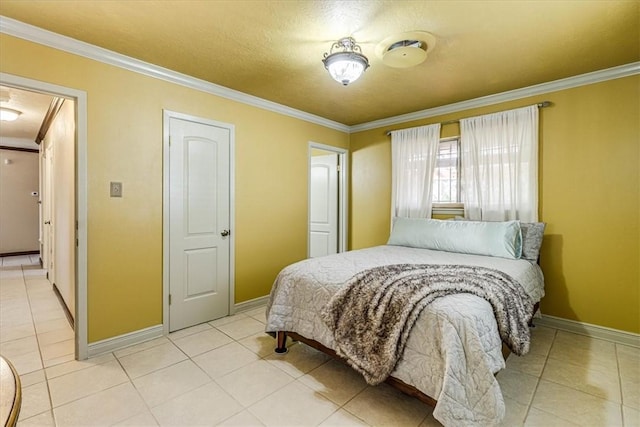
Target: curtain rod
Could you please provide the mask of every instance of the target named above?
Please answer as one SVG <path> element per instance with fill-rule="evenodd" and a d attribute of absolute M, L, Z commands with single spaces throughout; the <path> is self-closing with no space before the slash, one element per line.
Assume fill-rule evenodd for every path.
<path fill-rule="evenodd" d="M 549 106 L 553 104 L 549 101 L 545 101 L 532 105 L 536 105 L 539 108 L 544 108 Z M 459 123 L 460 119 L 456 119 L 458 120 L 452 120 L 446 121 L 441 123 L 441 125 L 446 125 L 455 123 Z M 392 130 L 389 130 L 384 133 L 388 136 L 391 134 Z"/>

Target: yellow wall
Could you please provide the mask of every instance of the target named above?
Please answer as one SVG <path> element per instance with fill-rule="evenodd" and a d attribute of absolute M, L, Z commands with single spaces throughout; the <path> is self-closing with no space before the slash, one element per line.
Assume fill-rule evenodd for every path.
<path fill-rule="evenodd" d="M 632 332 L 640 333 L 640 174 L 640 76 L 633 76 L 486 107 L 393 126 L 397 129 L 499 111 L 549 100 L 553 105 L 540 111 L 540 220 L 548 223 L 540 261 L 546 278 L 546 295 L 541 304 L 544 314 Z M 351 136 L 352 180 L 350 242 L 353 249 L 386 243 L 390 225 L 390 138 L 384 134 L 388 127 L 355 133 Z M 458 134 L 458 124 L 443 127 L 443 137 Z"/>
<path fill-rule="evenodd" d="M 351 149 L 350 247 L 356 249 L 386 242 L 390 224 L 390 144 L 383 128 L 351 135 L 155 79 L 5 35 L 0 35 L 0 71 L 88 92 L 88 313 L 89 343 L 162 323 L 162 109 L 167 109 L 234 124 L 236 131 L 236 289 L 236 303 L 266 295 L 279 268 L 306 257 L 308 140 Z M 544 314 L 640 333 L 639 168 L 640 164 L 639 95 L 640 77 L 635 76 L 395 126 L 401 128 L 503 110 L 550 99 L 554 105 L 541 111 L 540 219 L 548 223 L 541 264 L 546 275 L 547 294 L 542 305 Z M 123 199 L 109 198 L 109 181 L 123 181 Z M 443 127 L 443 137 L 458 134 L 457 124 Z"/>
<path fill-rule="evenodd" d="M 145 76 L 6 35 L 0 35 L 0 68 L 2 72 L 86 91 L 88 102 L 88 338 L 90 343 L 162 323 L 162 110 L 166 109 L 211 119 L 235 125 L 236 149 L 235 225 L 236 251 L 235 287 L 236 303 L 267 295 L 276 275 L 283 266 L 306 257 L 307 243 L 307 190 L 308 140 L 345 148 L 350 144 L 348 134 Z M 123 198 L 109 198 L 109 181 L 123 181 Z"/>

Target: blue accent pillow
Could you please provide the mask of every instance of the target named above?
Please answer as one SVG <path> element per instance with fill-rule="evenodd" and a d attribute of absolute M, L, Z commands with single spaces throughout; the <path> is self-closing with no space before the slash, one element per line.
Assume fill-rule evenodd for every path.
<path fill-rule="evenodd" d="M 522 257 L 522 236 L 519 221 L 492 222 L 474 221 L 452 221 L 428 219 L 398 218 L 394 218 L 394 225 L 387 245 L 391 245 L 430 249 L 459 253 L 481 255 L 518 259 Z"/>

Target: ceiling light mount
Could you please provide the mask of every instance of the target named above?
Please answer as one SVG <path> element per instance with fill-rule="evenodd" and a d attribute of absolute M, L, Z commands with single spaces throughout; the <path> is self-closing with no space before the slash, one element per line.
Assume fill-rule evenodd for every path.
<path fill-rule="evenodd" d="M 369 62 L 366 56 L 363 55 L 360 47 L 352 37 L 345 37 L 332 44 L 330 51 L 325 53 L 322 61 L 333 79 L 346 86 L 359 78 L 369 66 Z"/>
<path fill-rule="evenodd" d="M 376 54 L 382 61 L 386 65 L 395 68 L 410 68 L 418 65 L 425 61 L 429 52 L 435 47 L 436 39 L 432 34 L 422 31 L 414 31 L 394 35 L 386 38 L 376 46 Z"/>

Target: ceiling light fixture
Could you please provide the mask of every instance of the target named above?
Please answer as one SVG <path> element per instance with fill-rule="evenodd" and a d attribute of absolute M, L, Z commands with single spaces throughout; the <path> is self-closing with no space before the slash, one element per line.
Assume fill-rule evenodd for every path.
<path fill-rule="evenodd" d="M 359 78 L 369 66 L 369 62 L 366 56 L 363 55 L 361 49 L 352 37 L 346 37 L 339 40 L 333 44 L 329 52 L 325 53 L 322 61 L 333 79 L 346 86 Z M 338 49 L 342 49 L 342 51 L 333 52 Z"/>
<path fill-rule="evenodd" d="M 0 107 L 0 120 L 3 121 L 12 121 L 17 120 L 18 116 L 22 114 L 20 111 L 8 108 L 2 107 Z"/>

